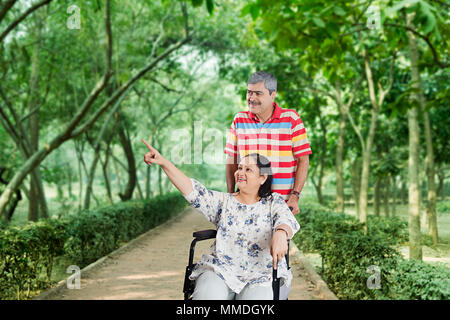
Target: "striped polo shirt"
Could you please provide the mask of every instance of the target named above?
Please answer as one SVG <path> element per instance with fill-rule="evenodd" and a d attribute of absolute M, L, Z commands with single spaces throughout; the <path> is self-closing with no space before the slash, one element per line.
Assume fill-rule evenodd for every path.
<path fill-rule="evenodd" d="M 229 155 L 242 157 L 252 153 L 258 153 L 267 157 L 271 163 L 272 170 L 274 174 L 272 186 L 272 191 L 281 194 L 287 200 L 294 184 L 298 158 L 312 153 L 304 125 L 300 117 L 296 111 L 291 109 L 282 109 L 274 102 L 275 109 L 271 117 L 266 123 L 262 124 L 256 116 L 249 111 L 243 111 L 236 114 L 230 128 L 224 152 Z"/>

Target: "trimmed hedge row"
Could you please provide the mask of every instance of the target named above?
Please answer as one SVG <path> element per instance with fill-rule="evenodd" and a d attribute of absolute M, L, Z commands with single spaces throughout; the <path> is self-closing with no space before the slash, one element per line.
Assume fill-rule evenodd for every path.
<path fill-rule="evenodd" d="M 181 211 L 188 204 L 179 192 L 175 192 L 157 197 L 148 201 L 129 201 L 68 215 L 61 219 L 48 219 L 18 227 L 0 229 L 0 299 L 15 299 L 28 298 L 31 291 L 47 288 L 51 285 L 51 275 L 54 257 L 64 255 L 72 265 L 77 265 L 80 269 L 106 255 L 137 236 L 155 227 Z"/>
<path fill-rule="evenodd" d="M 362 224 L 354 218 L 345 214 L 336 213 L 315 203 L 306 203 L 296 217 L 302 229 L 294 237 L 294 242 L 305 252 L 318 252 L 322 258 L 322 268 L 321 275 L 335 294 L 341 299 L 440 299 L 450 299 L 450 269 L 446 267 L 434 266 L 418 261 L 407 261 L 391 246 L 408 241 L 407 223 L 395 217 L 388 218 L 372 216 L 368 216 L 368 233 L 364 234 Z M 368 283 L 375 284 L 373 280 L 379 270 L 380 289 L 370 289 Z"/>
<path fill-rule="evenodd" d="M 0 231 L 0 299 L 20 299 L 24 290 L 27 290 L 26 297 L 29 296 L 31 290 L 41 289 L 47 287 L 50 281 L 54 257 L 63 254 L 63 250 L 65 238 L 64 224 L 54 220 L 34 222 L 21 227 L 13 227 L 4 229 Z"/>

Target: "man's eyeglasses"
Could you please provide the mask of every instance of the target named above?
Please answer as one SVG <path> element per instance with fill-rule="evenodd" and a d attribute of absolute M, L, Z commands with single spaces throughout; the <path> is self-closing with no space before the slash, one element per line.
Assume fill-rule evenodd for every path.
<path fill-rule="evenodd" d="M 253 92 L 257 97 L 261 97 L 264 93 L 261 91 L 257 91 L 247 90 L 247 94 L 250 98 Z"/>

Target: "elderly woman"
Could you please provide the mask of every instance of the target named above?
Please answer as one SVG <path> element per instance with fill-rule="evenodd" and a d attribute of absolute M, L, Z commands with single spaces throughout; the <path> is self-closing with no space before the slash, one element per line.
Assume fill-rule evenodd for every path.
<path fill-rule="evenodd" d="M 235 193 L 226 193 L 209 190 L 196 180 L 187 177 L 155 149 L 144 141 L 150 151 L 145 154 L 144 160 L 148 165 L 156 164 L 160 165 L 170 180 L 192 206 L 202 213 L 205 217 L 217 227 L 216 241 L 211 247 L 211 254 L 204 255 L 190 276 L 190 280 L 197 280 L 193 296 L 193 300 L 252 300 L 273 300 L 272 281 L 272 268 L 277 269 L 278 275 L 288 287 L 292 279 L 284 257 L 287 252 L 287 242 L 299 229 L 299 225 L 281 195 L 271 192 L 272 174 L 270 163 L 266 158 L 258 154 L 251 154 L 241 159 L 235 174 L 236 185 L 239 191 Z"/>

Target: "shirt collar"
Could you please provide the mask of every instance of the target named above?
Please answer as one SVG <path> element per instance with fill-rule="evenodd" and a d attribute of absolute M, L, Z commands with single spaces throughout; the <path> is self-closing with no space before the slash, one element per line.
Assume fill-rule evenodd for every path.
<path fill-rule="evenodd" d="M 267 122 L 273 119 L 279 119 L 281 114 L 281 108 L 275 103 L 277 102 L 273 102 L 273 105 L 275 108 L 271 117 Z M 255 114 L 249 111 L 250 114 L 252 119 L 259 122 L 259 120 Z"/>

